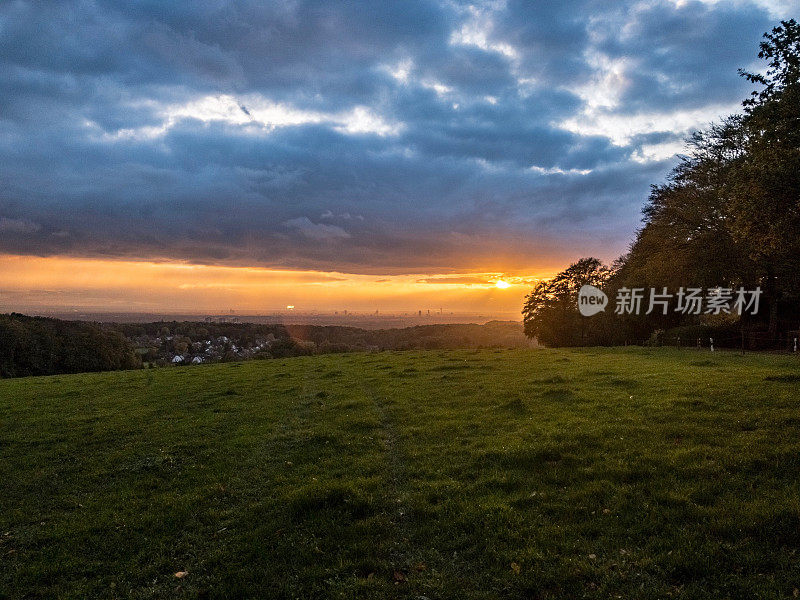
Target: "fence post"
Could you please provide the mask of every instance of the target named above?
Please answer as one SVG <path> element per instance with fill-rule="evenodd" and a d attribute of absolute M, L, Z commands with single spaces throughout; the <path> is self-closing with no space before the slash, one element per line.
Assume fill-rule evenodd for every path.
<path fill-rule="evenodd" d="M 798 344 L 798 338 L 796 337 L 794 337 L 793 343 L 794 341 L 793 350 L 795 352 L 797 352 Z"/>
<path fill-rule="evenodd" d="M 681 340 L 680 336 L 677 336 L 677 340 L 676 345 L 679 349 L 681 346 Z"/>
<path fill-rule="evenodd" d="M 711 352 L 714 352 L 714 344 L 713 337 L 711 337 L 709 338 L 710 342 L 710 348 Z"/>
<path fill-rule="evenodd" d="M 701 339 L 699 336 L 697 339 L 697 349 L 700 350 L 701 348 Z"/>

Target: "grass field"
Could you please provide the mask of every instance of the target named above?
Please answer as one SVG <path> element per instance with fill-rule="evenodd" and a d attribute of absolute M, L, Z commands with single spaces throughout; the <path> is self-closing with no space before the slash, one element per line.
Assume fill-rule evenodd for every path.
<path fill-rule="evenodd" d="M 336 355 L 155 370 L 0 381 L 0 597 L 5 598 L 757 598 L 793 597 L 800 579 L 800 358 L 638 348 L 630 349 L 410 352 Z"/>

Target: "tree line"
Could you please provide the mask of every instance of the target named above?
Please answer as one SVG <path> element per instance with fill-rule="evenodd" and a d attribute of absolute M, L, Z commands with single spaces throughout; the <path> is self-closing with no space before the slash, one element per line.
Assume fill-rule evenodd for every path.
<path fill-rule="evenodd" d="M 688 138 L 687 152 L 663 183 L 653 186 L 643 212 L 643 224 L 625 254 L 609 266 L 594 258 L 581 259 L 549 281 L 539 282 L 526 298 L 523 310 L 525 334 L 551 346 L 607 345 L 656 340 L 666 332 L 689 339 L 696 333 L 728 338 L 760 332 L 773 339 L 797 329 L 800 322 L 800 88 L 800 26 L 794 19 L 782 22 L 763 36 L 758 57 L 766 62 L 763 73 L 739 72 L 758 88 L 743 103 L 743 110 Z M 622 289 L 677 290 L 690 287 L 706 290 L 761 289 L 760 311 L 756 314 L 730 312 L 691 314 L 676 309 L 674 297 L 666 313 L 618 314 L 613 304 Z M 579 289 L 588 283 L 605 291 L 612 305 L 593 317 L 582 317 L 577 310 Z"/>
<path fill-rule="evenodd" d="M 12 377 L 139 368 L 142 364 L 130 343 L 121 332 L 99 324 L 40 317 L 32 317 L 14 313 L 0 315 L 0 377 Z"/>
<path fill-rule="evenodd" d="M 186 322 L 120 323 L 93 323 L 29 316 L 14 313 L 0 315 L 0 378 L 141 368 L 145 363 L 150 366 L 170 364 L 175 354 L 204 356 L 203 362 L 234 361 L 252 358 L 265 359 L 345 352 L 392 350 L 525 347 L 530 345 L 519 322 L 495 321 L 484 324 L 445 324 L 374 330 L 337 326 Z M 222 349 L 209 355 L 208 348 L 211 343 Z"/>

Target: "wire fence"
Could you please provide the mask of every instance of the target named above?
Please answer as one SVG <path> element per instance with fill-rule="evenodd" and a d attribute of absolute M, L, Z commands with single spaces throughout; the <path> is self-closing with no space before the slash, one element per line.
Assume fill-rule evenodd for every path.
<path fill-rule="evenodd" d="M 792 331 L 781 334 L 771 334 L 767 332 L 751 332 L 745 331 L 738 334 L 727 333 L 716 335 L 705 335 L 701 336 L 687 335 L 682 336 L 678 335 L 663 336 L 656 341 L 649 339 L 635 345 L 670 347 L 698 350 L 713 351 L 764 352 L 794 354 L 800 355 L 800 331 Z"/>

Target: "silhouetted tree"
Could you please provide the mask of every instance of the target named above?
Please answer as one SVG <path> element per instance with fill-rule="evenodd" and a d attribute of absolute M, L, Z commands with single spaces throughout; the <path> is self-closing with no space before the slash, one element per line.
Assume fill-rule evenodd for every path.
<path fill-rule="evenodd" d="M 587 284 L 602 288 L 607 282 L 612 272 L 598 258 L 582 258 L 557 275 L 552 279 L 538 282 L 526 298 L 522 311 L 525 334 L 531 338 L 536 338 L 540 343 L 550 346 L 572 346 L 590 343 L 600 343 L 597 331 L 592 329 L 592 322 L 581 316 L 578 310 L 578 293 L 581 287 Z"/>

